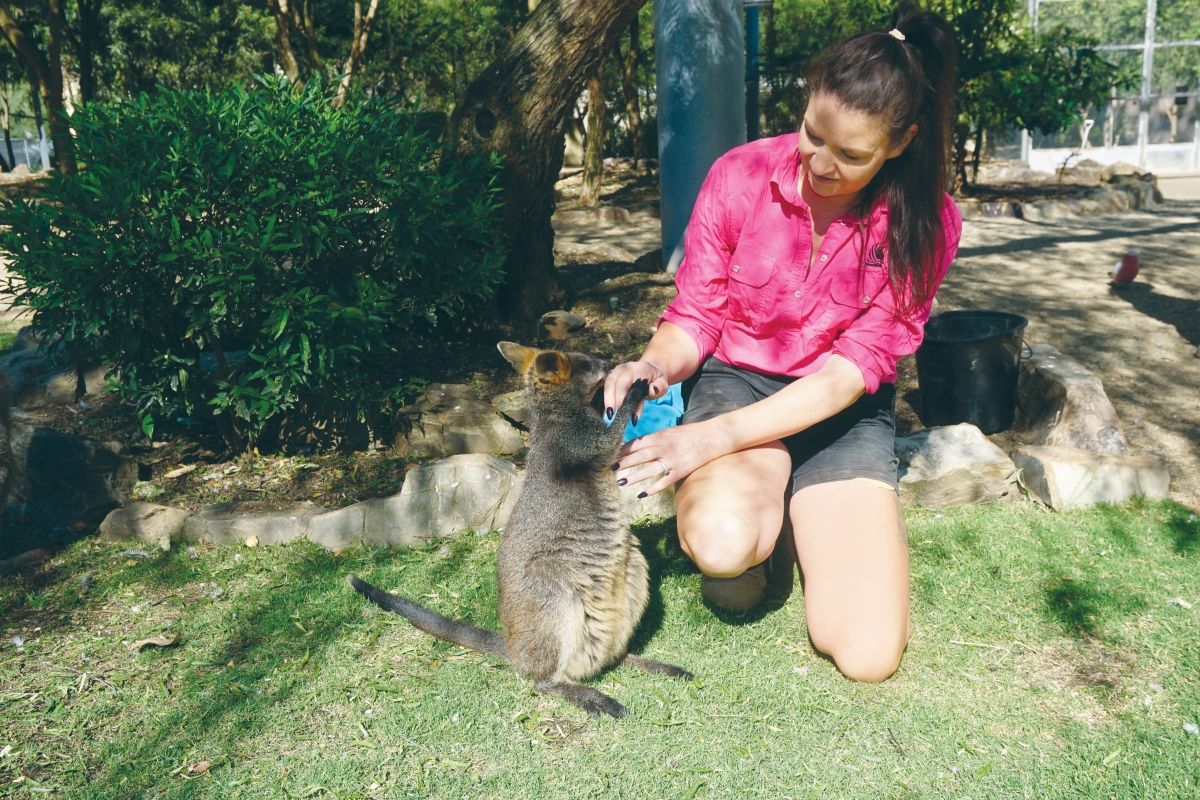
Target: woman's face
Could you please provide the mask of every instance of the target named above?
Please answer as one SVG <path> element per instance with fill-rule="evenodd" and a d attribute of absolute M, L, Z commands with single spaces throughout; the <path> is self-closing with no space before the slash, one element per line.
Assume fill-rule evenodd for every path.
<path fill-rule="evenodd" d="M 888 138 L 887 127 L 882 119 L 844 106 L 833 95 L 818 93 L 811 97 L 802 119 L 797 147 L 804 167 L 802 178 L 815 194 L 823 198 L 850 198 L 869 184 L 887 160 L 901 154 L 917 130 L 913 125 L 900 144 L 893 147 Z"/>

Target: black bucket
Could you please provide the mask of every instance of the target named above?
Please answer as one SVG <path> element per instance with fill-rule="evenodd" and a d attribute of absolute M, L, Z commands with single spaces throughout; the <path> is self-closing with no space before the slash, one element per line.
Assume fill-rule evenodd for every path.
<path fill-rule="evenodd" d="M 988 434 L 1005 430 L 1012 425 L 1016 406 L 1020 359 L 1027 318 L 1019 314 L 985 310 L 944 311 L 931 317 L 925 326 L 925 338 L 916 355 L 922 422 L 928 427 L 969 422 Z"/>

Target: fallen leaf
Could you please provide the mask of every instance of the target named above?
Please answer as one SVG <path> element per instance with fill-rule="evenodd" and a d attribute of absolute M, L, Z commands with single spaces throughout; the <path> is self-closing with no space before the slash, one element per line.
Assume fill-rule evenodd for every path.
<path fill-rule="evenodd" d="M 1170 600 L 1171 604 L 1178 606 L 1186 610 L 1190 610 L 1193 606 L 1190 602 L 1186 600 L 1181 597 L 1177 597 Z"/>
<path fill-rule="evenodd" d="M 139 652 L 148 646 L 167 647 L 171 647 L 179 644 L 179 635 L 176 633 L 169 633 L 137 641 L 130 646 L 131 651 Z"/>
<path fill-rule="evenodd" d="M 197 465 L 193 464 L 189 465 L 185 465 L 169 471 L 163 475 L 163 479 L 171 479 L 181 477 L 194 471 L 197 469 Z"/>
<path fill-rule="evenodd" d="M 189 772 L 196 775 L 203 774 L 209 770 L 212 764 L 207 760 L 203 760 L 193 765 L 189 768 Z"/>

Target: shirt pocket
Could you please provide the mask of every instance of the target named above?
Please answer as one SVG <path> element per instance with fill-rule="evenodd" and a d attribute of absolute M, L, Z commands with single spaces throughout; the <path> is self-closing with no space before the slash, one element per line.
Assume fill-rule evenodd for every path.
<path fill-rule="evenodd" d="M 853 269 L 842 274 L 836 274 L 828 287 L 829 302 L 821 319 L 820 339 L 827 342 L 832 340 L 843 331 L 847 329 L 874 303 L 879 292 L 885 289 L 887 281 L 886 273 L 882 270 L 874 269 L 867 269 L 861 272 Z"/>
<path fill-rule="evenodd" d="M 761 327 L 764 322 L 764 317 L 773 303 L 775 291 L 771 281 L 776 269 L 776 257 L 750 247 L 737 247 L 730 262 L 728 287 L 729 303 L 729 317 L 754 329 Z"/>

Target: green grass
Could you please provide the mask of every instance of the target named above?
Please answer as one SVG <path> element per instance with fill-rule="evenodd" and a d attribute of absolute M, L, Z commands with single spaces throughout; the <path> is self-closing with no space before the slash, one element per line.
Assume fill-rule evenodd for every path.
<path fill-rule="evenodd" d="M 121 546 L 86 540 L 57 555 L 42 574 L 0 583 L 0 753 L 0 796 L 91 798 L 792 798 L 1189 798 L 1200 796 L 1200 737 L 1184 733 L 1185 723 L 1200 722 L 1200 521 L 1181 505 L 1147 504 L 1055 514 L 1019 502 L 941 512 L 913 510 L 908 515 L 913 564 L 913 638 L 899 674 L 878 687 L 847 682 L 806 641 L 801 592 L 767 612 L 722 621 L 698 600 L 698 576 L 676 548 L 667 525 L 640 531 L 655 569 L 653 604 L 636 639 L 647 654 L 687 666 L 701 676 L 691 684 L 618 668 L 595 682 L 630 708 L 625 720 L 593 719 L 563 701 L 537 695 L 515 673 L 483 657 L 431 639 L 350 593 L 342 579 L 351 571 L 473 622 L 494 626 L 493 560 L 498 537 L 466 536 L 413 552 L 355 551 L 337 558 L 305 543 L 279 548 L 179 550 L 139 560 L 120 555 Z M 179 646 L 130 652 L 129 643 L 164 632 L 180 634 Z M 1178 596 L 1198 605 L 1190 610 L 1171 602 Z"/>

